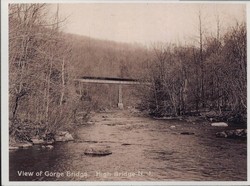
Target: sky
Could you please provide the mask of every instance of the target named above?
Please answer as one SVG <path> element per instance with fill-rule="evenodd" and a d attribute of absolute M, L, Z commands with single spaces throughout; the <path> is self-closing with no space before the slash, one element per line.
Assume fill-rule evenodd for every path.
<path fill-rule="evenodd" d="M 226 30 L 227 27 L 235 25 L 237 21 L 241 22 L 245 20 L 245 5 L 243 4 L 222 3 L 218 4 L 211 3 L 207 4 L 193 4 L 187 3 L 183 4 L 179 3 L 143 3 L 95 3 L 59 4 L 59 14 L 61 19 L 68 18 L 65 24 L 62 28 L 63 31 L 70 33 L 87 36 L 95 38 L 130 43 L 139 43 L 145 45 L 160 42 L 168 42 L 185 44 L 187 42 L 194 42 L 198 36 L 198 13 L 201 9 L 202 22 L 202 26 L 206 35 L 216 34 L 216 21 L 218 16 L 221 30 Z M 55 6 L 53 8 L 55 11 Z"/>

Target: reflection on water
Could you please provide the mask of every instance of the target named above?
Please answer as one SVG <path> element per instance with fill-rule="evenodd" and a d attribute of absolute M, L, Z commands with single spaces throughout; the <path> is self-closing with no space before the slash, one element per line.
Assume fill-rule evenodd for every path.
<path fill-rule="evenodd" d="M 244 181 L 247 179 L 247 146 L 246 141 L 215 138 L 215 133 L 219 130 L 224 130 L 213 127 L 205 123 L 196 123 L 180 121 L 166 121 L 134 116 L 125 112 L 118 112 L 116 113 L 102 113 L 96 114 L 94 118 L 95 124 L 84 126 L 79 128 L 78 133 L 79 139 L 73 142 L 63 143 L 57 143 L 52 150 L 39 148 L 39 146 L 35 146 L 28 149 L 22 149 L 15 151 L 10 151 L 10 181 L 35 180 L 53 180 L 68 181 L 72 180 L 77 181 L 83 180 L 92 181 L 120 181 L 124 180 L 139 181 L 155 180 L 196 181 L 222 180 L 223 181 L 231 180 Z M 84 155 L 84 150 L 90 146 L 94 148 L 97 147 L 108 148 L 112 151 L 111 155 L 100 157 L 93 157 Z M 179 135 L 183 131 L 194 132 L 194 135 Z M 25 175 L 22 171 L 33 173 L 33 175 Z"/>

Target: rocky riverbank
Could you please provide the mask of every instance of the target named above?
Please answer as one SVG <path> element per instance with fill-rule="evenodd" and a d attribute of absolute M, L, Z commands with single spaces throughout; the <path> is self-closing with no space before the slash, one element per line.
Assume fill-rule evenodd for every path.
<path fill-rule="evenodd" d="M 15 150 L 23 148 L 28 148 L 34 145 L 39 145 L 43 148 L 53 149 L 53 144 L 57 142 L 62 142 L 73 141 L 74 139 L 72 135 L 67 131 L 60 131 L 53 134 L 51 133 L 43 137 L 35 136 L 32 137 L 28 140 L 21 141 L 17 140 L 15 140 L 12 138 L 10 138 L 9 149 L 10 150 Z"/>
<path fill-rule="evenodd" d="M 153 119 L 160 120 L 176 120 L 183 121 L 194 124 L 197 123 L 203 122 L 212 127 L 217 127 L 219 131 L 215 133 L 215 136 L 219 138 L 241 139 L 246 139 L 247 137 L 247 126 L 245 121 L 238 122 L 241 120 L 238 120 L 232 116 L 224 114 L 219 115 L 214 112 L 200 112 L 202 113 L 198 113 L 195 115 L 188 115 L 178 116 L 158 117 L 153 117 Z M 181 134 L 186 135 L 190 135 L 194 133 L 185 132 L 181 132 Z M 221 128 L 225 128 L 225 130 L 221 131 Z M 175 128 L 174 124 L 171 128 Z M 237 122 L 233 122 L 233 121 L 237 120 Z"/>
<path fill-rule="evenodd" d="M 239 125 L 245 125 L 246 128 L 247 122 L 247 116 L 242 116 L 238 114 L 234 114 L 228 111 L 221 112 L 219 113 L 215 111 L 203 111 L 197 112 L 193 111 L 193 112 L 186 113 L 185 115 L 177 116 L 169 116 L 157 117 L 153 117 L 154 119 L 165 120 L 183 120 L 189 122 L 199 121 L 216 122 L 224 122 L 233 123 Z"/>

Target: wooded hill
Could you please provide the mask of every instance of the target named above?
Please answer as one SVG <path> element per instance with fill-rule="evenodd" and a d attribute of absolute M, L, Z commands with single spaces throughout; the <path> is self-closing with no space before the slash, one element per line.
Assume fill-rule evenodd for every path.
<path fill-rule="evenodd" d="M 65 40 L 68 40 L 71 44 L 71 54 L 70 63 L 74 71 L 76 77 L 86 76 L 103 77 L 115 77 L 132 78 L 136 78 L 140 77 L 143 73 L 141 68 L 145 68 L 145 63 L 146 65 L 148 59 L 147 54 L 148 51 L 142 46 L 138 44 L 118 43 L 119 42 L 100 40 L 84 36 L 69 34 L 64 34 Z"/>

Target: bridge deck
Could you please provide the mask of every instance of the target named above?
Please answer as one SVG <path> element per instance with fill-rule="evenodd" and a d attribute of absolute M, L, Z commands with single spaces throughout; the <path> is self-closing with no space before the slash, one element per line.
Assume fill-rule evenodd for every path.
<path fill-rule="evenodd" d="M 108 84 L 121 84 L 130 85 L 137 84 L 141 84 L 138 80 L 134 79 L 124 78 L 118 78 L 102 77 L 82 77 L 74 80 L 76 81 L 90 83 Z"/>

